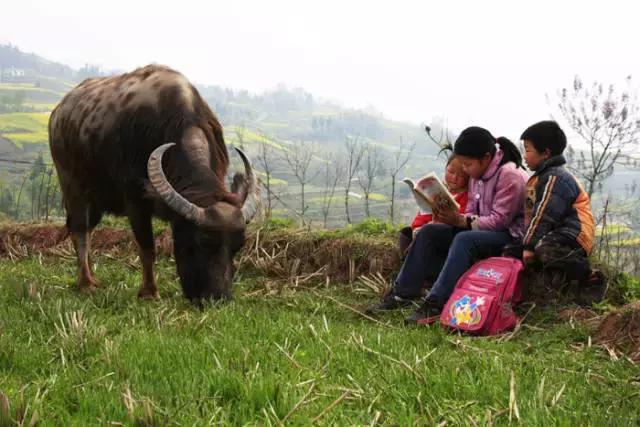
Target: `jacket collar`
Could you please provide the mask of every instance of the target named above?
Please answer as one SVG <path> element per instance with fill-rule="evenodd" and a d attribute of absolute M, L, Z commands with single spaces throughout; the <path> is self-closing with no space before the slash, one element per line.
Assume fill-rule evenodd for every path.
<path fill-rule="evenodd" d="M 539 175 L 547 169 L 554 167 L 565 165 L 566 161 L 565 157 L 561 154 L 551 157 L 541 164 L 541 166 L 535 171 L 534 175 Z"/>
<path fill-rule="evenodd" d="M 495 175 L 499 168 L 504 155 L 503 150 L 497 149 L 489 166 L 485 172 L 481 179 L 484 181 L 491 179 Z"/>

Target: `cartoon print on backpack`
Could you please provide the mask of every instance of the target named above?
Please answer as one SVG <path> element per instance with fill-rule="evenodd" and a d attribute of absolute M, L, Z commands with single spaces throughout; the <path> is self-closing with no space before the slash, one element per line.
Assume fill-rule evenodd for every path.
<path fill-rule="evenodd" d="M 455 326 L 464 326 L 462 325 L 472 326 L 481 322 L 482 314 L 479 308 L 484 305 L 486 299 L 482 296 L 476 297 L 475 301 L 473 301 L 473 297 L 466 294 L 452 303 L 450 306 L 450 325 Z"/>

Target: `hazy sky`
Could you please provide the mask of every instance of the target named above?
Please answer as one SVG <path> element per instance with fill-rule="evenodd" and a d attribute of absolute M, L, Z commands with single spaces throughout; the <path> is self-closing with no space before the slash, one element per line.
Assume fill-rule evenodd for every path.
<path fill-rule="evenodd" d="M 177 68 L 194 81 L 259 92 L 282 83 L 302 87 L 319 97 L 338 99 L 347 106 L 361 107 L 370 104 L 391 118 L 421 122 L 444 115 L 454 130 L 473 124 L 485 126 L 495 134 L 517 138 L 527 125 L 550 116 L 545 94 L 554 95 L 559 87 L 570 85 L 574 75 L 620 84 L 629 73 L 640 83 L 640 41 L 639 8 L 633 2 L 539 1 L 330 1 L 207 1 L 185 0 L 171 2 L 122 0 L 96 2 L 70 0 L 42 1 L 19 0 L 0 5 L 0 41 L 9 41 L 22 49 L 77 67 L 90 63 L 109 69 L 130 69 L 153 61 Z"/>

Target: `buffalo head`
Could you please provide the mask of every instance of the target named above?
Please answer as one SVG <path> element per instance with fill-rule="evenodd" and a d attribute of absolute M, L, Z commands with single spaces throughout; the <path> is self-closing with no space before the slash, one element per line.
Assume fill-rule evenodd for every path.
<path fill-rule="evenodd" d="M 202 207 L 190 202 L 175 190 L 168 181 L 162 167 L 162 156 L 174 143 L 169 143 L 156 148 L 149 157 L 147 170 L 150 183 L 164 202 L 178 215 L 171 223 L 174 242 L 174 254 L 178 273 L 185 296 L 195 302 L 204 299 L 227 299 L 231 297 L 231 288 L 235 270 L 233 259 L 244 243 L 246 226 L 256 213 L 259 198 L 256 180 L 252 167 L 246 156 L 240 149 L 236 149 L 244 164 L 245 174 L 236 174 L 232 191 L 224 200 L 218 201 L 207 207 Z"/>

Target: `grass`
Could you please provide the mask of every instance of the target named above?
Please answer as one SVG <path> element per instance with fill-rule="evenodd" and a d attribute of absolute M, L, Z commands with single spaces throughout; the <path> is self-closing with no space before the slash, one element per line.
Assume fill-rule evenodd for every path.
<path fill-rule="evenodd" d="M 0 84 L 0 93 L 5 92 L 16 92 L 23 91 L 29 93 L 36 93 L 36 92 L 45 94 L 54 95 L 58 97 L 63 97 L 64 93 L 56 91 L 49 89 L 36 87 L 32 84 L 28 83 L 24 83 L 22 84 Z"/>
<path fill-rule="evenodd" d="M 622 246 L 640 246 L 640 237 L 633 237 L 635 238 L 625 239 L 621 240 L 619 244 Z"/>
<path fill-rule="evenodd" d="M 595 235 L 597 236 L 606 235 L 613 236 L 622 234 L 630 232 L 632 230 L 628 226 L 621 224 L 608 224 L 606 227 L 600 226 L 596 228 Z"/>
<path fill-rule="evenodd" d="M 589 331 L 573 322 L 558 322 L 552 310 L 533 310 L 523 328 L 509 339 L 465 337 L 447 333 L 437 327 L 414 329 L 401 327 L 402 313 L 385 316 L 377 324 L 345 308 L 374 298 L 358 293 L 356 288 L 339 285 L 306 290 L 256 277 L 238 276 L 233 303 L 201 310 L 189 306 L 182 297 L 171 260 L 164 258 L 156 264 L 162 299 L 157 302 L 140 302 L 135 297 L 140 277 L 137 266 L 128 259 L 114 259 L 98 256 L 96 273 L 105 288 L 93 296 L 79 295 L 71 289 L 75 276 L 75 261 L 70 258 L 30 258 L 18 262 L 0 261 L 0 389 L 11 402 L 11 417 L 17 407 L 27 423 L 35 415 L 45 425 L 79 425 L 116 423 L 143 425 L 199 425 L 207 423 L 241 425 L 309 424 L 313 420 L 326 425 L 380 424 L 413 425 L 507 424 L 518 421 L 526 425 L 631 425 L 640 423 L 640 368 L 623 359 L 613 360 L 607 352 L 590 344 Z"/>
<path fill-rule="evenodd" d="M 231 126 L 225 129 L 225 138 L 229 144 L 239 144 L 237 132 L 240 132 L 242 136 L 243 142 L 251 144 L 256 143 L 263 143 L 272 147 L 276 149 L 286 151 L 287 149 L 280 144 L 259 133 L 253 131 L 246 128 L 240 128 L 235 126 Z"/>
<path fill-rule="evenodd" d="M 369 196 L 370 200 L 377 201 L 386 201 L 387 199 L 387 198 L 384 194 L 378 193 L 372 192 L 374 193 L 370 193 Z"/>
<path fill-rule="evenodd" d="M 49 117 L 49 113 L 8 113 L 4 114 L 0 114 L 0 133 L 28 132 L 32 133 L 41 132 L 47 132 L 47 129 Z"/>
<path fill-rule="evenodd" d="M 23 148 L 25 144 L 48 144 L 48 131 L 40 131 L 42 132 L 26 133 L 20 133 L 0 134 L 5 138 L 9 140 L 13 143 L 19 148 Z"/>
<path fill-rule="evenodd" d="M 38 111 L 49 112 L 53 110 L 56 107 L 57 103 L 35 102 L 26 102 L 24 105 L 27 107 L 34 109 L 37 109 Z"/>
<path fill-rule="evenodd" d="M 40 87 L 36 87 L 24 85 L 4 84 L 0 84 L 0 98 L 7 97 L 13 97 L 21 94 L 25 96 L 26 103 L 35 102 L 43 102 L 52 103 L 60 101 L 64 95 L 64 92 Z"/>
<path fill-rule="evenodd" d="M 48 144 L 48 128 L 49 113 L 7 113 L 5 114 L 0 114 L 0 136 L 9 140 L 18 147 L 21 148 L 26 144 Z"/>

